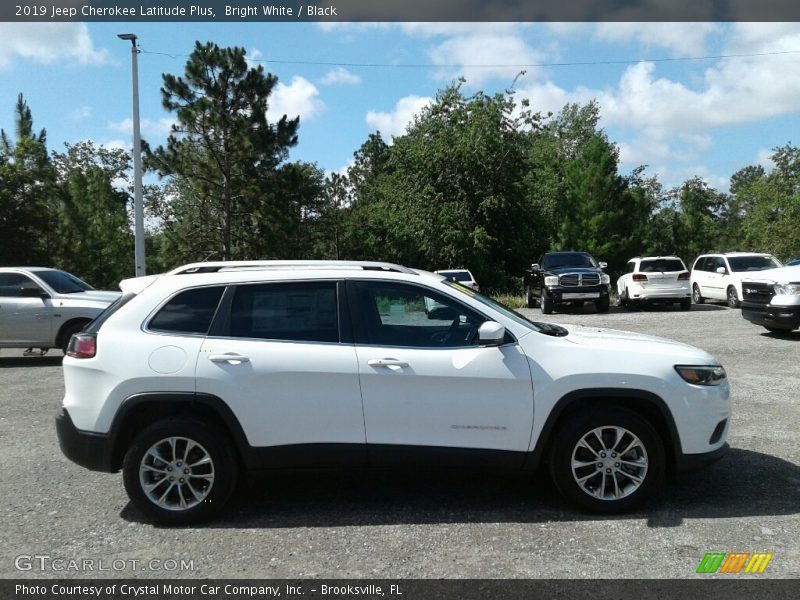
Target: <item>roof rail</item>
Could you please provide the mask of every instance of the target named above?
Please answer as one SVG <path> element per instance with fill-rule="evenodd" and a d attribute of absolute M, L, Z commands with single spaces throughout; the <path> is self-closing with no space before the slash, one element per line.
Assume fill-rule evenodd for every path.
<path fill-rule="evenodd" d="M 218 261 L 187 264 L 172 270 L 166 274 L 171 275 L 205 273 L 251 270 L 288 269 L 317 269 L 321 270 L 354 269 L 359 269 L 367 271 L 379 271 L 396 272 L 408 274 L 417 274 L 412 269 L 403 266 L 385 262 L 365 261 L 335 261 L 313 260 L 308 261 L 294 260 L 281 261 L 277 260 L 266 260 L 262 261 Z"/>

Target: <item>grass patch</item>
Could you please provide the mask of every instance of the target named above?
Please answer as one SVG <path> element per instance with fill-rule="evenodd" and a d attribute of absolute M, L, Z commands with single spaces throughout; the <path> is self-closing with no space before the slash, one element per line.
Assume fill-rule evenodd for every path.
<path fill-rule="evenodd" d="M 515 309 L 527 307 L 526 297 L 523 295 L 501 294 L 491 295 L 492 299 L 507 307 Z"/>

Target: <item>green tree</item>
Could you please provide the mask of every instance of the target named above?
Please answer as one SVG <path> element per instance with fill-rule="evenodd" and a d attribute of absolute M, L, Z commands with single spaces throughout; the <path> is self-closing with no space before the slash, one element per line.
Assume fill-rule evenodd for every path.
<path fill-rule="evenodd" d="M 263 67 L 248 68 L 243 48 L 219 48 L 215 43 L 197 44 L 186 63 L 184 77 L 163 74 L 162 98 L 164 107 L 175 114 L 176 122 L 165 146 L 150 153 L 148 163 L 163 176 L 171 178 L 170 205 L 162 209 L 168 242 L 165 247 L 174 249 L 182 259 L 201 259 L 212 254 L 222 259 L 252 258 L 257 253 L 278 253 L 285 238 L 267 239 L 254 248 L 253 222 L 265 227 L 263 219 L 278 219 L 288 207 L 282 197 L 267 192 L 285 187 L 285 176 L 291 178 L 293 173 L 281 173 L 278 168 L 287 158 L 289 149 L 297 143 L 298 118 L 290 120 L 285 115 L 273 124 L 267 118 L 268 100 L 278 80 L 274 75 L 265 73 Z"/>
<path fill-rule="evenodd" d="M 46 133 L 43 128 L 38 134 L 34 131 L 32 112 L 20 93 L 15 108 L 15 140 L 11 139 L 4 130 L 0 130 L 0 241 L 0 265 L 18 264 L 25 265 L 49 265 L 52 258 L 54 242 L 53 195 L 54 171 L 50 162 L 46 146 Z"/>

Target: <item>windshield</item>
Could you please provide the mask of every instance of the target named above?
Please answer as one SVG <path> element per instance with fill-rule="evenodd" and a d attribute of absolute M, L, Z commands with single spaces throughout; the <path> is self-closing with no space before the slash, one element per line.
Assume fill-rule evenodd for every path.
<path fill-rule="evenodd" d="M 597 266 L 592 257 L 586 254 L 580 253 L 554 253 L 544 256 L 542 268 L 549 269 L 564 267 L 570 267 L 593 268 Z"/>
<path fill-rule="evenodd" d="M 450 280 L 461 282 L 468 281 L 466 282 L 472 281 L 472 277 L 468 271 L 459 270 L 461 271 L 439 271 L 439 274 L 445 277 Z"/>
<path fill-rule="evenodd" d="M 66 272 L 58 270 L 48 270 L 46 271 L 36 271 L 35 275 L 41 279 L 55 291 L 60 294 L 66 294 L 82 292 L 93 289 L 92 287 L 76 277 Z"/>
<path fill-rule="evenodd" d="M 780 267 L 782 266 L 778 260 L 771 256 L 750 256 L 730 257 L 729 255 L 728 260 L 730 267 L 733 272 L 739 272 L 758 271 Z"/>
<path fill-rule="evenodd" d="M 639 271 L 643 273 L 658 272 L 668 272 L 685 271 L 686 269 L 682 261 L 678 259 L 656 259 L 654 260 L 642 260 L 640 266 Z"/>
<path fill-rule="evenodd" d="M 541 325 L 531 321 L 515 311 L 471 289 L 445 279 L 444 283 L 449 286 L 454 290 L 466 295 L 495 310 L 504 316 L 525 327 L 533 331 L 541 332 Z"/>

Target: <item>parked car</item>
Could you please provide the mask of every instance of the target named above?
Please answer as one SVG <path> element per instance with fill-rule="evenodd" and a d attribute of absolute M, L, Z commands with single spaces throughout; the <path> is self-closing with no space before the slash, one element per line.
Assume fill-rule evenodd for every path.
<path fill-rule="evenodd" d="M 121 472 L 131 502 L 153 520 L 173 524 L 194 522 L 219 512 L 233 493 L 240 470 L 316 467 L 425 465 L 500 467 L 532 471 L 545 461 L 561 494 L 584 509 L 612 514 L 638 506 L 659 488 L 666 472 L 705 465 L 724 454 L 731 410 L 726 372 L 715 358 L 699 349 L 672 341 L 630 333 L 533 322 L 483 296 L 441 276 L 386 263 L 314 262 L 302 266 L 232 267 L 223 263 L 204 263 L 202 272 L 142 277 L 120 283 L 124 296 L 72 340 L 64 362 L 65 396 L 56 423 L 61 449 L 68 458 L 92 471 Z M 425 314 L 426 298 L 449 309 L 436 320 Z"/>
<path fill-rule="evenodd" d="M 0 348 L 40 349 L 42 354 L 52 347 L 65 350 L 72 335 L 80 330 L 120 296 L 120 292 L 95 290 L 77 277 L 61 270 L 37 267 L 2 267 L 0 271 Z"/>
<path fill-rule="evenodd" d="M 795 259 L 786 263 L 784 266 L 796 266 L 800 265 L 800 259 Z"/>
<path fill-rule="evenodd" d="M 453 269 L 449 270 L 437 270 L 435 273 L 443 276 L 452 281 L 459 283 L 476 291 L 480 291 L 480 288 L 475 278 L 469 270 L 465 269 Z"/>
<path fill-rule="evenodd" d="M 729 252 L 702 255 L 696 259 L 691 273 L 692 296 L 694 304 L 702 304 L 706 299 L 725 300 L 730 308 L 737 308 L 741 305 L 742 293 L 742 279 L 755 272 L 783 266 L 776 258 L 769 254 L 741 252 Z"/>
<path fill-rule="evenodd" d="M 524 280 L 528 309 L 539 305 L 543 314 L 550 314 L 557 306 L 565 304 L 580 305 L 587 301 L 594 302 L 598 312 L 607 312 L 610 304 L 610 277 L 602 271 L 607 266 L 605 262 L 597 262 L 590 254 L 583 252 L 551 252 L 543 255 L 538 263 L 534 263 L 526 272 Z"/>
<path fill-rule="evenodd" d="M 759 273 L 753 279 L 747 278 L 742 282 L 743 292 L 742 316 L 752 323 L 763 326 L 770 331 L 776 333 L 788 332 L 800 328 L 800 264 L 771 270 L 766 270 Z"/>
<path fill-rule="evenodd" d="M 620 306 L 632 309 L 643 303 L 658 304 L 674 303 L 679 305 L 682 310 L 689 310 L 691 306 L 690 278 L 689 272 L 681 259 L 674 256 L 658 257 L 636 257 L 627 262 L 626 273 L 619 277 L 616 284 Z"/>

